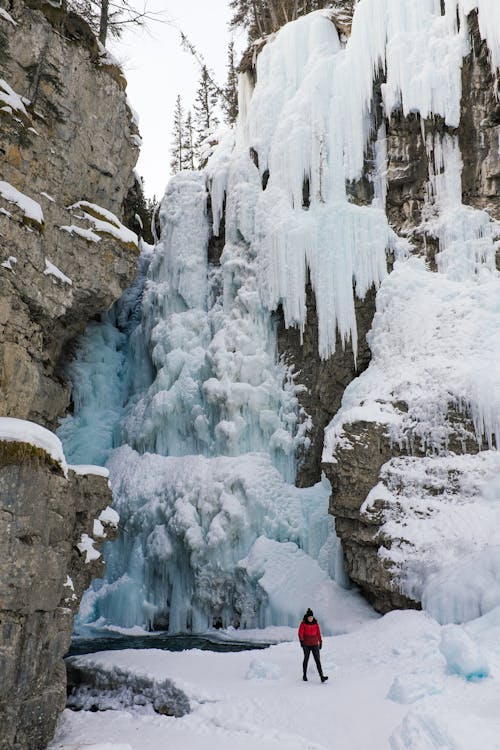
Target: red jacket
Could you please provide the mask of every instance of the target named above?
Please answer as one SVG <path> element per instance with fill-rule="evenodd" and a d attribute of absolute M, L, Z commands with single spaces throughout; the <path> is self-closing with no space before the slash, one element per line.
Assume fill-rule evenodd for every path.
<path fill-rule="evenodd" d="M 302 621 L 300 624 L 298 634 L 301 645 L 312 646 L 322 645 L 322 639 L 319 625 L 314 619 L 312 623 Z"/>

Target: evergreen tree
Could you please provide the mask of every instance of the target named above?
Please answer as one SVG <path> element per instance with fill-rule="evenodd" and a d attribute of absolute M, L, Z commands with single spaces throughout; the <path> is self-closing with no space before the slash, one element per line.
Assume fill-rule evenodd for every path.
<path fill-rule="evenodd" d="M 232 39 L 228 46 L 228 62 L 227 67 L 228 71 L 226 85 L 224 89 L 224 98 L 222 102 L 222 106 L 225 114 L 227 123 L 232 126 L 236 121 L 238 113 L 238 98 L 237 75 L 234 60 L 234 42 Z"/>
<path fill-rule="evenodd" d="M 188 170 L 194 170 L 195 166 L 194 131 L 191 112 L 190 110 L 187 114 L 183 128 L 183 152 L 182 156 L 183 166 L 182 168 Z"/>
<path fill-rule="evenodd" d="M 184 169 L 184 110 L 182 104 L 181 96 L 179 94 L 176 99 L 176 103 L 174 113 L 174 117 L 172 134 L 171 155 L 171 160 L 170 165 L 172 173 L 175 174 Z"/>
<path fill-rule="evenodd" d="M 204 64 L 202 71 L 194 105 L 194 126 L 196 134 L 195 148 L 198 164 L 201 168 L 206 161 L 206 156 L 203 148 L 207 138 L 219 123 L 216 111 L 218 100 L 218 91 L 206 66 Z"/>
<path fill-rule="evenodd" d="M 234 12 L 230 23 L 233 28 L 239 27 L 247 30 L 250 42 L 276 31 L 287 22 L 294 20 L 298 17 L 312 11 L 328 7 L 332 7 L 339 4 L 339 0 L 230 0 L 229 6 Z M 351 2 L 351 0 L 340 0 L 340 2 Z"/>

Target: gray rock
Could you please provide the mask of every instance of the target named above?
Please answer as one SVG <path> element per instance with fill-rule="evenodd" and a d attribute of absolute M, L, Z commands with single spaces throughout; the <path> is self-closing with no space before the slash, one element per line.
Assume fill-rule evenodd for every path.
<path fill-rule="evenodd" d="M 159 713 L 167 716 L 180 717 L 190 712 L 190 704 L 186 694 L 169 679 L 159 680 L 148 676 L 131 673 L 117 667 L 100 664 L 98 658 L 94 661 L 93 656 L 87 657 L 71 657 L 66 660 L 69 692 L 68 707 L 74 710 L 121 710 L 125 708 Z"/>
<path fill-rule="evenodd" d="M 105 478 L 93 475 L 77 476 L 71 471 L 66 479 L 60 467 L 41 450 L 23 443 L 0 442 L 0 632 L 0 750 L 37 750 L 44 747 L 52 736 L 59 713 L 64 708 L 66 697 L 66 675 L 62 658 L 68 649 L 73 626 L 73 617 L 83 593 L 93 577 L 102 575 L 104 565 L 100 559 L 87 563 L 77 547 L 83 533 L 92 535 L 94 519 L 111 500 L 111 494 Z M 114 535 L 108 528 L 108 538 Z"/>
<path fill-rule="evenodd" d="M 53 429 L 66 410 L 69 399 L 67 386 L 61 378 L 62 366 L 70 355 L 72 341 L 95 316 L 109 308 L 133 279 L 138 253 L 136 240 L 118 227 L 124 201 L 134 181 L 133 170 L 138 154 L 138 132 L 124 92 L 126 83 L 119 69 L 103 60 L 90 28 L 77 16 L 40 0 L 13 0 L 8 10 L 17 25 L 0 15 L 0 76 L 14 92 L 0 88 L 1 105 L 10 95 L 10 107 L 0 107 L 0 385 L 0 415 L 30 420 Z M 62 658 L 68 648 L 76 609 L 92 578 L 103 574 L 102 560 L 87 563 L 76 547 L 83 533 L 92 534 L 93 520 L 112 499 L 105 478 L 94 476 L 64 476 L 59 466 L 40 450 L 20 443 L 0 443 L 0 750 L 41 750 L 52 737 L 56 721 L 66 702 L 66 674 Z M 81 201 L 97 205 L 97 214 L 105 222 L 96 225 L 93 209 L 68 208 Z"/>
<path fill-rule="evenodd" d="M 136 268 L 137 246 L 129 241 L 119 241 L 101 228 L 99 241 L 91 241 L 89 233 L 68 232 L 60 227 L 78 226 L 82 231 L 93 227 L 80 208 L 69 210 L 69 206 L 83 200 L 107 209 L 120 218 L 125 197 L 134 180 L 133 169 L 138 156 L 137 131 L 124 91 L 125 83 L 117 68 L 101 63 L 94 37 L 85 37 L 85 23 L 48 4 L 31 0 L 30 6 L 16 0 L 9 12 L 18 24 L 14 26 L 0 15 L 0 32 L 9 44 L 0 58 L 0 75 L 19 96 L 25 97 L 24 110 L 0 111 L 0 152 L 2 156 L 1 179 L 38 204 L 43 212 L 43 223 L 27 215 L 20 206 L 0 195 L 0 392 L 1 414 L 31 420 L 54 428 L 57 416 L 64 412 L 68 402 L 67 389 L 60 377 L 60 365 L 71 341 L 95 315 L 109 308 L 131 282 Z M 58 268 L 70 282 L 59 276 L 46 273 L 46 259 Z"/>

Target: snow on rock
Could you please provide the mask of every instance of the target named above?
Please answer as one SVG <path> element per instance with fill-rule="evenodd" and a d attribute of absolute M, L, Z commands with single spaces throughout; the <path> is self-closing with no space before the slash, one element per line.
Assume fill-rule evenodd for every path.
<path fill-rule="evenodd" d="M 88 214 L 112 224 L 117 228 L 121 227 L 121 223 L 114 213 L 98 205 L 82 200 L 68 206 L 68 210 L 73 211 L 79 208 L 83 209 Z"/>
<path fill-rule="evenodd" d="M 380 469 L 379 482 L 370 492 L 361 508 L 361 518 L 368 523 L 379 513 L 378 503 L 383 502 L 383 521 L 380 531 L 392 539 L 391 548 L 379 550 L 386 564 L 392 563 L 394 574 L 405 594 L 417 600 L 440 622 L 464 622 L 478 617 L 500 603 L 500 525 L 499 485 L 500 455 L 496 450 L 485 450 L 477 454 L 418 457 L 405 456 L 392 459 Z"/>
<path fill-rule="evenodd" d="M 45 267 L 44 274 L 53 276 L 57 279 L 66 284 L 72 286 L 72 280 L 68 277 L 56 266 L 52 262 L 45 258 Z"/>
<path fill-rule="evenodd" d="M 108 210 L 98 205 L 82 200 L 68 206 L 68 210 L 73 211 L 77 209 L 82 209 L 84 218 L 88 220 L 94 227 L 96 234 L 110 235 L 123 243 L 138 246 L 138 239 L 137 235 L 122 224 L 115 214 Z M 72 227 L 72 231 L 76 231 L 75 227 Z"/>
<path fill-rule="evenodd" d="M 103 524 L 112 526 L 117 528 L 120 518 L 120 517 L 116 510 L 115 510 L 108 505 L 101 513 L 99 516 L 99 519 Z"/>
<path fill-rule="evenodd" d="M 104 527 L 102 523 L 99 519 L 94 519 L 93 526 L 93 530 L 92 532 L 94 537 L 99 540 L 106 538 L 106 533 Z"/>
<path fill-rule="evenodd" d="M 83 533 L 81 537 L 81 541 L 76 545 L 82 555 L 85 554 L 85 563 L 91 562 L 100 558 L 101 554 L 99 551 L 94 548 L 95 540 L 87 534 Z"/>
<path fill-rule="evenodd" d="M 14 256 L 9 256 L 9 258 L 1 263 L 1 266 L 6 268 L 9 270 L 13 270 L 13 266 L 18 262 L 16 257 Z"/>
<path fill-rule="evenodd" d="M 89 241 L 94 242 L 98 242 L 102 239 L 98 234 L 87 228 L 83 228 L 77 225 L 61 225 L 59 228 L 60 230 L 65 231 L 71 234 L 75 234 Z"/>
<path fill-rule="evenodd" d="M 109 478 L 109 470 L 105 467 L 97 465 L 72 464 L 67 467 L 78 475 L 89 475 L 101 476 L 105 478 Z"/>
<path fill-rule="evenodd" d="M 17 23 L 4 8 L 0 8 L 0 18 L 7 21 L 16 27 Z"/>
<path fill-rule="evenodd" d="M 111 53 L 100 41 L 101 40 L 96 40 L 98 45 L 99 53 L 99 63 L 102 65 L 108 65 L 115 66 L 121 70 L 122 70 L 122 65 L 116 56 Z"/>
<path fill-rule="evenodd" d="M 15 112 L 19 113 L 27 119 L 29 116 L 25 107 L 25 103 L 30 103 L 25 98 L 16 93 L 8 83 L 4 79 L 0 78 L 0 104 L 2 105 L 2 109 L 9 108 Z"/>
<path fill-rule="evenodd" d="M 9 441 L 22 442 L 30 444 L 40 448 L 50 455 L 53 460 L 60 464 L 61 467 L 66 477 L 68 469 L 61 441 L 56 435 L 45 428 L 32 422 L 13 418 L 0 417 L 0 440 Z"/>
<path fill-rule="evenodd" d="M 491 445 L 496 436 L 500 437 L 500 371 L 493 365 L 500 342 L 500 314 L 496 302 L 499 286 L 498 274 L 483 266 L 479 276 L 463 282 L 427 270 L 424 259 L 413 258 L 405 262 L 397 262 L 393 271 L 383 284 L 377 296 L 377 310 L 369 336 L 372 358 L 369 368 L 346 389 L 342 402 L 342 408 L 328 427 L 325 435 L 324 460 L 332 460 L 338 440 L 342 439 L 342 424 L 357 420 L 374 421 L 388 424 L 388 433 L 394 441 L 404 445 L 410 428 L 414 440 L 437 451 L 445 449 L 454 428 L 448 417 L 448 407 L 471 414 L 476 430 L 477 439 Z M 392 405 L 399 400 L 408 406 L 408 412 L 402 412 Z M 485 333 L 483 337 L 476 336 L 479 329 Z"/>
<path fill-rule="evenodd" d="M 481 649 L 463 629 L 456 625 L 448 625 L 442 629 L 441 635 L 440 650 L 445 658 L 448 671 L 453 674 L 457 674 L 469 681 L 474 681 L 484 679 L 490 675 L 490 669 L 487 658 Z"/>
<path fill-rule="evenodd" d="M 39 203 L 23 193 L 19 191 L 10 184 L 0 180 L 0 196 L 7 201 L 16 205 L 20 208 L 26 218 L 41 227 L 44 222 L 43 212 Z"/>

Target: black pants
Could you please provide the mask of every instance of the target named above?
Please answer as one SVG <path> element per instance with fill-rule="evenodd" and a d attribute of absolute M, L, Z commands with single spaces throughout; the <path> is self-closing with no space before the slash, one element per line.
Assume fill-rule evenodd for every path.
<path fill-rule="evenodd" d="M 302 647 L 304 653 L 303 668 L 303 672 L 304 676 L 306 675 L 309 658 L 311 652 L 312 652 L 320 677 L 323 676 L 322 668 L 320 660 L 319 645 L 312 646 L 304 645 Z"/>

